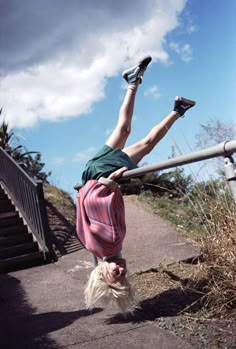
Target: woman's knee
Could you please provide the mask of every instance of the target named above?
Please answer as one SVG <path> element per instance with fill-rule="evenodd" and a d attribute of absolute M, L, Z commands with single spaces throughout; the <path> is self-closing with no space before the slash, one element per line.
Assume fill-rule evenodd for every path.
<path fill-rule="evenodd" d="M 117 130 L 118 128 L 118 131 L 122 137 L 126 138 L 130 135 L 131 131 L 131 125 L 127 123 L 121 125 L 118 125 Z"/>
<path fill-rule="evenodd" d="M 139 143 L 139 145 L 141 149 L 146 151 L 148 153 L 151 151 L 152 147 L 152 141 L 147 137 L 145 138 L 143 138 Z"/>

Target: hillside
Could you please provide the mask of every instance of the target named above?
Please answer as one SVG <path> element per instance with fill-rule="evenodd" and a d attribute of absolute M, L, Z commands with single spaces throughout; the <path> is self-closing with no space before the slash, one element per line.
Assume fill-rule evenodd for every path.
<path fill-rule="evenodd" d="M 76 251 L 84 247 L 82 245 L 78 240 L 75 234 L 76 210 L 75 204 L 69 194 L 62 190 L 56 187 L 49 184 L 44 184 L 44 195 L 46 203 L 49 225 L 50 230 L 52 234 L 52 238 L 54 247 L 58 256 L 61 256 L 68 253 Z"/>

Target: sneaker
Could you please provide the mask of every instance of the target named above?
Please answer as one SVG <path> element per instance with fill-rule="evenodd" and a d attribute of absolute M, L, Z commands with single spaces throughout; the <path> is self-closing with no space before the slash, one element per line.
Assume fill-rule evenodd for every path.
<path fill-rule="evenodd" d="M 146 69 L 149 63 L 151 62 L 152 58 L 151 56 L 145 56 L 134 66 L 130 68 L 129 68 L 122 73 L 122 77 L 128 82 L 128 84 L 136 82 L 139 78 L 140 81 L 140 85 L 142 82 L 143 76 Z"/>
<path fill-rule="evenodd" d="M 180 116 L 183 116 L 187 110 L 194 106 L 196 103 L 197 102 L 181 97 L 177 96 L 175 99 L 174 108 L 173 110 L 179 113 Z"/>

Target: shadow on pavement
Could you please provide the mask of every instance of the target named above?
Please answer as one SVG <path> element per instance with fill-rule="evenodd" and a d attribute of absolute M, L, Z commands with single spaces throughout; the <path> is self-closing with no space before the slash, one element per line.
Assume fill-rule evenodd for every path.
<path fill-rule="evenodd" d="M 34 314 L 35 310 L 27 301 L 25 293 L 18 279 L 9 275 L 0 275 L 0 306 L 1 310 L 0 327 L 1 348 L 8 349 L 22 348 L 27 349 L 42 349 L 47 348 L 54 349 L 58 349 L 58 344 L 49 337 L 49 333 L 70 325 L 76 320 L 82 317 L 88 316 L 103 310 L 97 307 L 92 313 L 85 310 L 81 310 L 68 312 L 51 312 L 39 314 Z"/>
<path fill-rule="evenodd" d="M 168 317 L 177 316 L 187 308 L 188 308 L 188 312 L 193 313 L 197 311 L 201 307 L 200 300 L 202 294 L 194 292 L 190 290 L 184 290 L 180 288 L 176 288 L 174 289 L 170 289 L 159 294 L 151 298 L 143 300 L 139 303 L 139 308 L 132 313 L 126 314 L 117 314 L 111 318 L 107 319 L 106 323 L 110 324 L 130 322 L 136 323 L 146 321 L 153 321 L 156 319 L 163 317 Z"/>
<path fill-rule="evenodd" d="M 58 210 L 53 204 L 46 200 L 49 224 L 52 242 L 58 257 L 72 253 L 82 249 L 84 249 L 84 247 L 76 235 L 76 230 L 75 225 L 71 224 Z"/>

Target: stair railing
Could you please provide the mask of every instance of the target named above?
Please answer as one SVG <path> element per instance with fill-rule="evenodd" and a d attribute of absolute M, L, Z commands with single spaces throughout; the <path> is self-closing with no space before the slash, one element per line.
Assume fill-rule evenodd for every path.
<path fill-rule="evenodd" d="M 55 260 L 55 254 L 52 245 L 50 235 L 48 220 L 43 190 L 43 186 L 41 181 L 34 181 L 0 146 L 0 182 L 4 189 L 19 211 L 39 245 L 46 259 Z"/>

